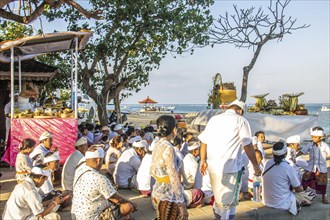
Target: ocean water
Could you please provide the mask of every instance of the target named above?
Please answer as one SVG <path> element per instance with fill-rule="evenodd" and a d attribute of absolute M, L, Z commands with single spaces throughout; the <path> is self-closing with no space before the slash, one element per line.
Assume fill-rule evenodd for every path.
<path fill-rule="evenodd" d="M 325 131 L 325 133 L 329 134 L 330 132 L 330 111 L 326 112 L 321 112 L 320 110 L 323 105 L 328 106 L 329 108 L 330 104 L 329 103 L 327 104 L 322 103 L 318 104 L 305 104 L 306 109 L 308 109 L 308 113 L 311 115 L 318 115 L 318 120 L 319 126 L 321 126 Z M 199 112 L 204 110 L 208 107 L 207 106 L 206 104 L 165 104 L 157 106 L 175 106 L 174 114 L 175 113 L 182 113 Z M 121 111 L 131 113 L 135 112 L 139 112 L 139 111 L 142 106 L 143 105 L 133 104 L 127 104 L 121 106 Z"/>

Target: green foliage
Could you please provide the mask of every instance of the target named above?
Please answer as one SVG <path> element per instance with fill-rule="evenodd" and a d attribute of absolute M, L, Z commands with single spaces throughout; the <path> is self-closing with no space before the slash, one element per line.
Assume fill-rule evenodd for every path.
<path fill-rule="evenodd" d="M 70 88 L 70 64 L 64 57 L 64 56 L 59 53 L 51 53 L 46 55 L 42 55 L 36 58 L 36 60 L 49 65 L 54 66 L 60 69 L 60 74 L 46 84 L 46 93 L 50 94 L 52 92 L 57 88 Z M 40 30 L 36 30 L 37 33 L 34 33 L 34 28 L 30 25 L 26 25 L 15 22 L 9 21 L 0 21 L 0 40 L 14 40 L 18 38 L 21 38 L 25 36 L 31 36 L 34 34 L 40 34 L 43 32 Z"/>
<path fill-rule="evenodd" d="M 33 33 L 33 27 L 29 25 L 26 25 L 15 22 L 3 20 L 4 21 L 0 21 L 0 39 L 3 40 L 14 40 L 18 38 L 21 38 L 25 36 L 31 36 Z"/>
<path fill-rule="evenodd" d="M 69 90 L 61 89 L 60 92 L 60 100 L 67 100 L 65 101 L 70 100 L 71 96 L 71 90 Z"/>
<path fill-rule="evenodd" d="M 122 97 L 126 97 L 133 92 L 137 92 L 143 86 L 148 85 L 149 75 L 153 70 L 159 67 L 162 59 L 170 52 L 173 56 L 187 52 L 193 53 L 195 47 L 200 47 L 208 44 L 208 29 L 214 20 L 210 14 L 209 7 L 213 2 L 212 0 L 196 1 L 158 0 L 151 1 L 139 0 L 113 0 L 105 1 L 89 0 L 90 9 L 103 11 L 104 20 L 98 21 L 90 21 L 71 8 L 67 7 L 63 7 L 57 10 L 51 9 L 47 14 L 47 18 L 51 21 L 57 18 L 63 18 L 68 24 L 68 30 L 77 31 L 83 29 L 89 29 L 94 31 L 94 35 L 90 42 L 84 50 L 80 58 L 80 76 L 83 81 L 83 85 L 88 95 L 98 103 L 100 93 L 103 97 L 107 95 L 112 99 L 121 91 L 126 90 Z M 97 94 L 93 93 L 94 90 Z"/>
<path fill-rule="evenodd" d="M 66 54 L 58 53 L 48 53 L 50 54 L 38 56 L 36 59 L 39 61 L 48 65 L 57 67 L 59 70 L 59 74 L 58 74 L 51 80 L 46 84 L 46 92 L 49 94 L 57 89 L 57 88 L 62 89 L 70 89 L 71 83 L 71 59 L 66 59 Z"/>

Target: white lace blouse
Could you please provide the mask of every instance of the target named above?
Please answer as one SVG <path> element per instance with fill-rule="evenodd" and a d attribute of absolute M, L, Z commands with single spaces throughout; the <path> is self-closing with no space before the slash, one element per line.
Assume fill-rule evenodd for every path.
<path fill-rule="evenodd" d="M 29 157 L 29 156 L 24 154 L 20 152 L 17 154 L 15 168 L 16 168 L 16 172 L 20 172 L 20 174 L 18 173 L 16 173 L 16 179 L 20 181 L 24 180 L 31 172 L 32 168 L 32 161 Z M 26 174 L 21 173 L 23 172 L 26 172 Z"/>
<path fill-rule="evenodd" d="M 175 152 L 173 145 L 165 139 L 161 139 L 161 140 L 157 142 L 154 150 L 152 156 L 152 161 L 150 170 L 150 174 L 156 179 L 156 177 L 160 177 L 169 176 L 170 183 L 158 182 L 157 181 L 153 187 L 152 196 L 158 199 L 163 201 L 165 200 L 170 202 L 179 203 L 184 203 L 184 191 L 180 181 L 178 173 L 179 171 L 179 167 L 177 167 L 177 163 L 178 159 Z"/>

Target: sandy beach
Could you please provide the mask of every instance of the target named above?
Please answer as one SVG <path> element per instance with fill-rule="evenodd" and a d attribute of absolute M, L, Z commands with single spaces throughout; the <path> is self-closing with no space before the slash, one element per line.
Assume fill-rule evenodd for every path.
<path fill-rule="evenodd" d="M 283 220 L 292 219 L 303 220 L 320 220 L 318 219 L 330 220 L 330 210 L 329 205 L 321 204 L 321 196 L 317 196 L 313 204 L 309 207 L 304 207 L 299 215 L 295 216 L 291 215 L 288 211 L 283 211 L 265 207 L 262 203 L 256 203 L 252 201 L 242 201 L 237 208 L 236 219 L 242 220 L 273 219 L 275 215 L 277 220 Z M 152 206 L 150 197 L 144 197 L 136 190 L 119 190 L 120 193 L 138 204 L 138 211 L 133 214 L 133 218 L 141 220 L 155 219 L 155 211 Z M 0 179 L 0 185 L 1 189 L 0 198 L 0 212 L 2 215 L 6 202 L 10 195 L 16 184 L 16 180 L 14 179 L 15 173 L 15 167 L 8 167 L 6 164 L 2 163 L 1 172 L 3 175 Z M 137 126 L 144 127 L 150 124 L 155 124 L 155 120 L 161 115 L 170 113 L 135 113 L 127 115 L 127 123 L 133 122 L 132 123 Z M 197 208 L 188 209 L 189 215 L 189 219 L 203 220 L 210 219 L 214 219 L 212 207 L 210 205 Z M 187 131 L 191 131 L 197 135 L 199 134 L 196 130 L 192 129 L 190 125 L 192 120 L 196 117 L 197 113 L 181 113 L 185 120 L 187 127 Z M 59 213 L 64 220 L 70 220 L 71 218 L 70 209 L 65 209 Z M 328 195 L 330 192 L 330 158 L 327 159 L 328 173 Z M 267 159 L 271 158 L 271 145 L 268 145 L 265 149 Z M 61 189 L 60 185 L 56 185 L 55 189 Z M 180 113 L 175 113 L 170 115 L 180 114 Z"/>
<path fill-rule="evenodd" d="M 288 211 L 284 211 L 265 207 L 262 203 L 258 203 L 251 201 L 244 201 L 240 202 L 237 208 L 236 217 L 237 220 L 265 220 L 269 219 L 286 220 L 292 219 L 293 220 L 330 220 L 330 210 L 329 205 L 321 204 L 321 196 L 318 195 L 311 206 L 307 207 L 303 207 L 299 215 L 295 216 L 291 215 Z M 138 211 L 132 214 L 136 220 L 153 220 L 156 216 L 155 211 L 152 206 L 150 197 L 143 197 L 140 193 L 135 190 L 118 190 L 121 194 L 138 204 Z M 16 184 L 16 180 L 14 178 L 16 169 L 8 167 L 1 167 L 1 171 L 3 175 L 0 179 L 0 214 L 2 215 L 6 202 L 10 195 Z M 198 208 L 194 208 L 188 209 L 189 215 L 189 219 L 194 220 L 210 220 L 214 218 L 212 206 L 208 205 Z M 64 220 L 71 220 L 70 209 L 66 209 L 59 213 Z M 327 161 L 328 171 L 328 182 L 327 193 L 330 194 L 330 157 Z M 270 147 L 266 152 L 268 157 L 270 156 Z M 62 189 L 58 184 L 54 189 Z"/>

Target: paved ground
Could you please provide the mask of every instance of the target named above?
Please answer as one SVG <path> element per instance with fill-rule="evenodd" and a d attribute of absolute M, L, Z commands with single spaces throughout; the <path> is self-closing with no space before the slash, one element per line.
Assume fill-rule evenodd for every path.
<path fill-rule="evenodd" d="M 287 220 L 293 219 L 302 220 L 330 220 L 330 205 L 322 205 L 320 196 L 318 196 L 311 207 L 304 207 L 298 216 L 291 216 L 288 211 L 277 210 L 265 207 L 261 203 L 257 203 L 250 201 L 245 201 L 240 203 L 237 209 L 236 218 L 234 219 L 245 220 L 262 220 L 266 219 Z M 130 190 L 120 190 L 119 192 L 138 204 L 138 211 L 132 215 L 138 220 L 150 220 L 155 218 L 155 212 L 151 204 L 150 198 L 143 198 L 138 192 Z M 1 193 L 0 196 L 0 213 L 2 214 L 5 204 L 11 192 L 17 183 L 14 179 L 14 169 L 6 168 L 0 168 L 3 175 L 0 180 Z M 189 219 L 195 220 L 202 219 L 200 220 L 214 219 L 211 206 L 203 206 L 205 207 L 189 209 Z M 62 219 L 70 220 L 70 212 L 61 212 Z M 328 193 L 329 195 L 330 183 L 330 179 L 328 182 Z M 330 168 L 328 168 L 328 177 L 330 177 Z M 330 160 L 328 160 L 328 167 L 330 167 Z"/>

